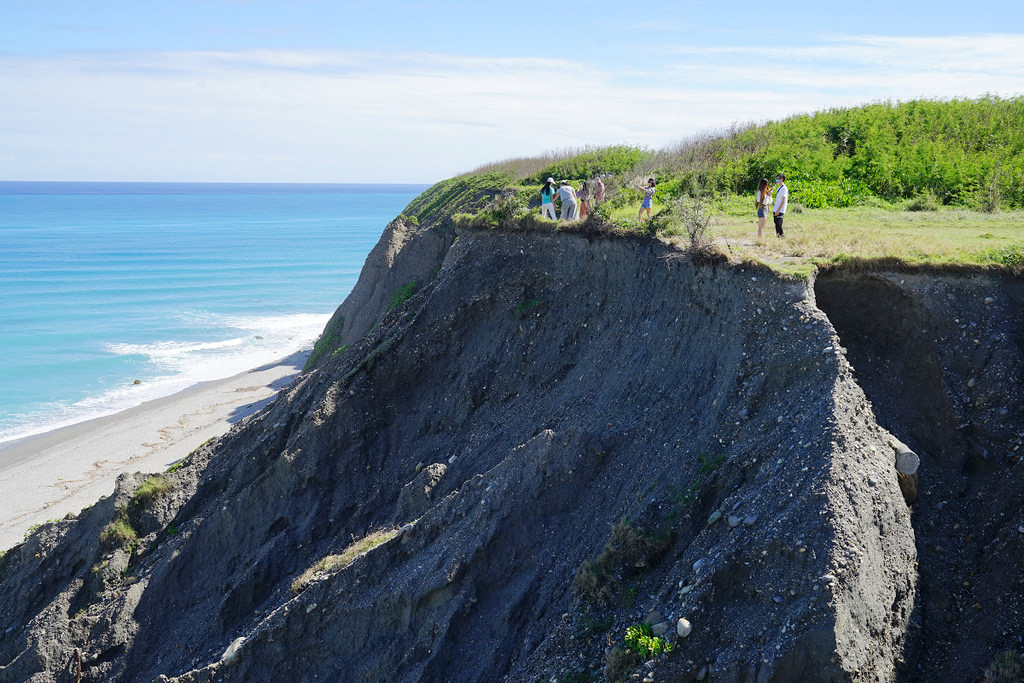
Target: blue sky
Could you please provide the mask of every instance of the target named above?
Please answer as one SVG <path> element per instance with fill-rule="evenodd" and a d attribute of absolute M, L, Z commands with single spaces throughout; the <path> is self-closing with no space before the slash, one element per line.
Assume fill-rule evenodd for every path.
<path fill-rule="evenodd" d="M 660 148 L 702 132 L 829 108 L 890 99 L 974 97 L 987 93 L 1013 97 L 1024 93 L 1024 2 L 1017 0 L 830 3 L 679 0 L 638 4 L 597 0 L 494 4 L 443 1 L 361 2 L 229 0 L 65 0 L 0 0 L 0 180 L 278 181 L 283 182 L 431 182 L 501 159 L 589 145 L 626 143 Z"/>

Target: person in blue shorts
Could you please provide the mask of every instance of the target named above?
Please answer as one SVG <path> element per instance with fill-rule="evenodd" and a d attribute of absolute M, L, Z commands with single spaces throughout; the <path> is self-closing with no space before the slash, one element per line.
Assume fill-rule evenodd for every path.
<path fill-rule="evenodd" d="M 639 221 L 645 210 L 647 211 L 647 218 L 651 219 L 651 211 L 653 204 L 653 198 L 655 190 L 655 182 L 653 178 L 649 178 L 646 187 L 638 187 L 637 189 L 645 194 L 644 196 L 638 212 L 638 219 Z"/>

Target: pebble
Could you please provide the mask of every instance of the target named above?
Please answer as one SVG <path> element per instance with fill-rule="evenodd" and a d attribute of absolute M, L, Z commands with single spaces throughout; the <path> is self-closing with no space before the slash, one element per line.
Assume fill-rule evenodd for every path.
<path fill-rule="evenodd" d="M 695 572 L 699 571 L 704 564 L 706 559 L 702 558 L 696 561 L 693 565 L 693 571 Z"/>
<path fill-rule="evenodd" d="M 780 595 L 775 595 L 773 599 L 775 603 L 782 603 L 784 598 Z"/>
<path fill-rule="evenodd" d="M 758 515 L 752 514 L 743 519 L 743 524 L 746 526 L 751 526 L 756 523 L 758 519 Z"/>
<path fill-rule="evenodd" d="M 723 516 L 721 512 L 717 510 L 711 514 L 708 519 L 707 522 L 708 525 L 711 525 L 718 521 Z"/>
<path fill-rule="evenodd" d="M 678 637 L 687 637 L 692 631 L 692 626 L 690 622 L 684 618 L 679 618 L 676 625 L 676 629 Z"/>
<path fill-rule="evenodd" d="M 652 627 L 652 635 L 659 637 L 664 636 L 668 631 L 670 627 L 670 623 L 668 621 L 664 621 L 654 624 Z"/>
<path fill-rule="evenodd" d="M 1022 525 L 1018 527 L 1018 532 L 1022 534 L 1024 534 L 1024 525 Z"/>
<path fill-rule="evenodd" d="M 728 519 L 729 526 L 734 528 L 738 526 L 742 521 L 740 517 L 735 515 L 730 515 Z"/>
<path fill-rule="evenodd" d="M 696 681 L 703 681 L 707 677 L 708 671 L 707 667 L 705 666 L 698 671 L 696 675 Z"/>
<path fill-rule="evenodd" d="M 995 301 L 993 297 L 986 297 L 984 300 L 984 304 L 991 304 Z"/>
<path fill-rule="evenodd" d="M 976 385 L 976 381 L 974 378 L 970 378 L 967 382 L 967 387 L 972 388 Z"/>

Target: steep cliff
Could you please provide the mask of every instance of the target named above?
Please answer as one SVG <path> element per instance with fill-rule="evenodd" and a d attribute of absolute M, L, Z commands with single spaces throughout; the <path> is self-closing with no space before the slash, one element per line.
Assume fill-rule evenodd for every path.
<path fill-rule="evenodd" d="M 447 230 L 401 222 L 390 225 L 336 319 L 331 351 L 264 410 L 155 480 L 126 476 L 115 494 L 74 518 L 48 525 L 0 560 L 0 681 L 281 681 L 596 680 L 606 666 L 653 680 L 909 680 L 940 673 L 972 677 L 1019 633 L 1019 482 L 1021 335 L 1020 283 L 995 276 L 830 276 L 799 283 L 737 265 L 698 261 L 658 240 L 560 233 Z M 647 621 L 675 645 L 670 653 L 646 663 L 617 652 L 626 627 Z M 896 480 L 892 433 L 922 452 L 921 497 L 911 512 Z M 979 612 L 958 595 L 984 581 L 999 587 Z M 391 291 L 416 279 L 416 294 L 391 309 Z M 118 536 L 116 521 L 131 526 L 139 540 Z M 1000 503 L 984 495 L 1001 476 Z M 987 640 L 949 654 L 970 636 Z M 1000 622 L 983 621 L 983 611 L 999 609 Z M 343 552 L 371 537 L 354 558 Z M 959 530 L 973 539 L 950 547 Z"/>

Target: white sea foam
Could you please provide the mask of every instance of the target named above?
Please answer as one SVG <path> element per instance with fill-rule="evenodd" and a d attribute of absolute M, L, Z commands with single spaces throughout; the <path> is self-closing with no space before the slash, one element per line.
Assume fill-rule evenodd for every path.
<path fill-rule="evenodd" d="M 322 314 L 293 314 L 267 317 L 209 317 L 203 325 L 208 334 L 219 338 L 201 341 L 162 341 L 146 344 L 108 344 L 105 351 L 118 356 L 134 356 L 141 360 L 137 376 L 124 378 L 123 384 L 99 394 L 75 402 L 47 404 L 17 418 L 0 430 L 0 443 L 39 434 L 99 417 L 107 416 L 152 400 L 169 396 L 200 383 L 225 378 L 272 363 L 312 347 L 330 316 Z"/>

